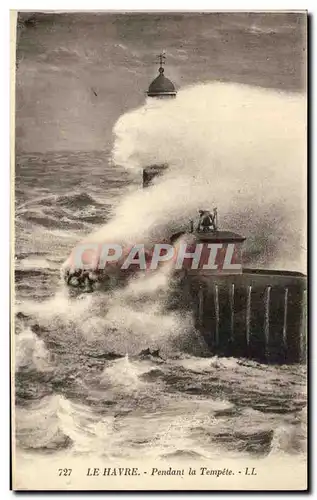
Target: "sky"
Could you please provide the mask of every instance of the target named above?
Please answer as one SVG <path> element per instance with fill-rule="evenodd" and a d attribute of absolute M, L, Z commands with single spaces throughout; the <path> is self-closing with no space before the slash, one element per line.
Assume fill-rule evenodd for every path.
<path fill-rule="evenodd" d="M 165 75 L 173 81 L 177 89 L 204 82 L 219 81 L 234 82 L 278 89 L 282 91 L 305 92 L 306 78 L 306 17 L 304 13 L 247 13 L 243 12 L 211 13 L 86 13 L 24 13 L 18 14 L 17 33 L 16 115 L 16 151 L 41 152 L 66 150 L 77 151 L 109 150 L 113 141 L 112 130 L 120 115 L 143 104 L 149 84 L 157 75 L 157 55 L 163 50 L 166 54 Z"/>

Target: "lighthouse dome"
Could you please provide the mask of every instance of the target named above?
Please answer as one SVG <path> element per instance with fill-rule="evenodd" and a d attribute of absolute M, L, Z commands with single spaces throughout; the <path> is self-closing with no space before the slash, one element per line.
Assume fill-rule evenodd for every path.
<path fill-rule="evenodd" d="M 160 67 L 159 70 L 159 75 L 153 80 L 148 89 L 147 94 L 150 97 L 159 97 L 157 98 L 166 97 L 176 97 L 176 92 L 174 84 L 170 80 L 164 76 L 164 68 Z"/>

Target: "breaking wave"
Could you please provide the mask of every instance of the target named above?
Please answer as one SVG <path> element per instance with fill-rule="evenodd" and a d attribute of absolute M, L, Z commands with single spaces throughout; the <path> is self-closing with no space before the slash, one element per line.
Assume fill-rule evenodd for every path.
<path fill-rule="evenodd" d="M 189 219 L 196 216 L 199 208 L 218 207 L 221 228 L 242 232 L 247 237 L 245 257 L 247 264 L 259 267 L 289 269 L 303 271 L 306 265 L 306 217 L 305 213 L 306 203 L 305 183 L 306 173 L 306 105 L 304 96 L 250 87 L 246 85 L 211 83 L 182 89 L 174 101 L 148 100 L 144 106 L 122 116 L 114 128 L 113 164 L 138 171 L 149 165 L 167 163 L 170 168 L 147 190 L 136 190 L 124 197 L 117 207 L 115 216 L 107 225 L 88 236 L 88 240 L 124 242 L 146 237 L 157 238 L 184 224 L 188 226 Z"/>

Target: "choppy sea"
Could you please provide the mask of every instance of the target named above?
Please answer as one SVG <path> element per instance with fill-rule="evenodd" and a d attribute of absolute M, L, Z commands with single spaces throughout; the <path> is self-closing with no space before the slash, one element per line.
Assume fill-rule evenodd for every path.
<path fill-rule="evenodd" d="M 16 159 L 15 204 L 15 281 L 16 285 L 15 326 L 15 417 L 17 453 L 24 457 L 38 459 L 42 456 L 95 456 L 117 459 L 187 457 L 200 460 L 228 457 L 234 459 L 238 457 L 268 458 L 283 454 L 304 460 L 306 452 L 306 368 L 300 365 L 286 366 L 263 365 L 250 360 L 218 357 L 207 351 L 202 340 L 186 321 L 174 312 L 164 314 L 150 291 L 146 297 L 140 297 L 137 293 L 97 294 L 70 297 L 60 277 L 60 267 L 72 248 L 82 237 L 106 222 L 111 216 L 114 205 L 129 190 L 137 189 L 141 179 L 136 179 L 126 172 L 111 168 L 106 152 L 63 152 L 42 154 L 19 154 Z"/>

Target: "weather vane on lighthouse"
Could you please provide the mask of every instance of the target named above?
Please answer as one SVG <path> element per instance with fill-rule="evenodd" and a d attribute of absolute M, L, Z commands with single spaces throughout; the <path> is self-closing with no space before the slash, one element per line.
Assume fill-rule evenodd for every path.
<path fill-rule="evenodd" d="M 157 56 L 159 59 L 160 66 L 159 68 L 159 72 L 162 73 L 164 72 L 163 64 L 164 66 L 165 64 L 166 57 L 164 52 L 163 52 L 161 53 Z"/>

